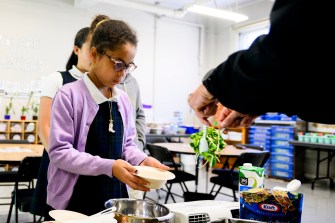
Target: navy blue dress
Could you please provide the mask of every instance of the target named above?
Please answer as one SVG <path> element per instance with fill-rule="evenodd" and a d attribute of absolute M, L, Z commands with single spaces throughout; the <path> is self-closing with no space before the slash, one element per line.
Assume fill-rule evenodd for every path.
<path fill-rule="evenodd" d="M 90 127 L 86 144 L 85 152 L 105 158 L 112 159 L 121 159 L 122 154 L 123 134 L 123 124 L 121 115 L 117 107 L 117 103 L 113 102 L 107 101 L 99 105 L 99 110 Z M 118 180 L 119 179 L 113 177 L 111 178 L 105 175 L 93 176 L 88 176 L 80 175 L 69 203 L 66 209 L 89 215 L 97 213 L 105 209 L 104 204 L 106 201 L 112 198 L 128 198 L 128 195 L 126 185 Z M 108 129 L 110 116 L 110 112 L 112 112 L 113 121 L 115 133 L 109 132 Z"/>

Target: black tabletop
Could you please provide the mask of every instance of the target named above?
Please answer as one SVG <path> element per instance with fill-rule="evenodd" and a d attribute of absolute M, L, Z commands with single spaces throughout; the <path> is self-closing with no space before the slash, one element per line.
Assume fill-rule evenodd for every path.
<path fill-rule="evenodd" d="M 305 142 L 296 140 L 293 140 L 289 141 L 289 143 L 295 146 L 309 147 L 314 148 L 320 148 L 328 150 L 335 150 L 335 144 L 329 144 L 317 143 Z"/>

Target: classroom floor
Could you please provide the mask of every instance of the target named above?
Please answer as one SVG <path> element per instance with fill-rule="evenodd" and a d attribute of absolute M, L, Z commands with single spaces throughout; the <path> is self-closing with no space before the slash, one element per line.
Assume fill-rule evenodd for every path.
<path fill-rule="evenodd" d="M 304 200 L 302 218 L 302 223 L 329 222 L 334 222 L 335 212 L 335 188 L 329 189 L 329 180 L 321 180 L 316 183 L 314 191 L 311 188 L 311 183 L 303 183 L 298 191 L 304 193 Z M 206 193 L 206 179 L 210 176 L 210 172 L 208 176 L 204 168 L 201 168 L 199 177 L 200 179 L 198 190 L 198 192 Z M 286 186 L 287 182 L 282 180 L 266 178 L 265 181 L 265 188 L 271 188 L 274 186 Z M 161 199 L 157 200 L 158 198 L 156 190 L 151 190 L 147 195 L 148 199 L 150 198 L 155 200 L 162 204 L 164 203 L 165 199 L 165 192 L 161 191 L 160 192 Z M 0 223 L 6 223 L 9 206 L 7 205 L 0 205 Z M 32 222 L 32 215 L 25 213 L 19 213 L 19 223 L 28 222 Z M 233 201 L 234 200 L 230 197 L 222 195 L 218 195 L 217 200 Z M 6 190 L 6 189 L 1 188 L 0 193 L 0 197 L 8 195 L 10 193 L 10 189 Z M 174 192 L 179 193 L 182 191 L 178 185 L 174 185 L 173 188 Z M 194 183 L 188 183 L 187 185 L 191 191 L 194 191 Z M 194 168 L 190 167 L 186 167 L 185 171 L 194 172 Z M 183 202 L 183 199 L 175 196 L 177 202 Z M 209 183 L 207 186 L 207 191 L 209 191 L 212 185 Z M 13 213 L 11 220 L 11 223 L 15 221 Z M 172 199 L 168 199 L 168 203 L 173 203 Z M 231 190 L 226 190 L 227 193 L 231 192 Z"/>

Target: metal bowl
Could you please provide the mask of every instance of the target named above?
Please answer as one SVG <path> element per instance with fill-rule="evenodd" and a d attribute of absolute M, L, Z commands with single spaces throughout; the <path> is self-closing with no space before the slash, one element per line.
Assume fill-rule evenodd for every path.
<path fill-rule="evenodd" d="M 119 222 L 126 223 L 142 223 L 157 222 L 172 223 L 174 218 L 174 214 L 165 206 L 158 203 L 144 200 L 132 199 L 111 199 L 105 202 L 105 207 L 108 208 L 112 207 L 116 207 L 115 215 L 115 219 Z"/>

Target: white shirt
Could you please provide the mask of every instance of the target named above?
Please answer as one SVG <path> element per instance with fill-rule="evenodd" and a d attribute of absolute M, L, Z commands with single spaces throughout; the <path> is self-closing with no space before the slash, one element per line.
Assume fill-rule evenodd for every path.
<path fill-rule="evenodd" d="M 60 72 L 53 72 L 47 77 L 42 85 L 41 93 L 41 97 L 44 97 L 42 96 L 53 98 L 58 90 L 63 86 L 63 80 L 62 76 Z M 77 80 L 82 78 L 84 74 L 75 66 L 73 65 L 71 70 L 69 70 L 70 74 Z"/>

